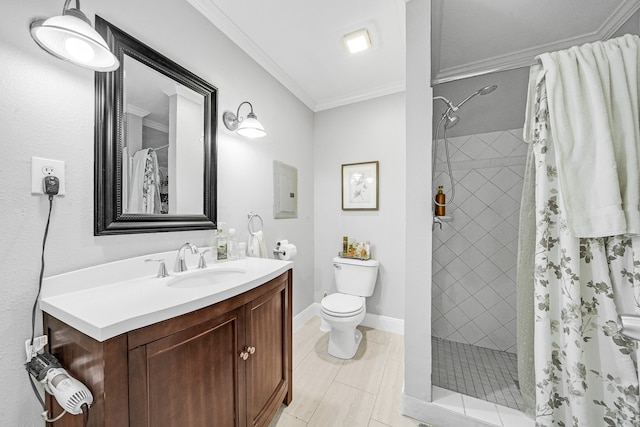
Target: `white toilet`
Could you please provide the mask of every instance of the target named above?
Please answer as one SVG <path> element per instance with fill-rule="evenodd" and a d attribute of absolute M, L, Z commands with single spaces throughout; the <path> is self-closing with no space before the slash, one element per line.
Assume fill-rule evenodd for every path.
<path fill-rule="evenodd" d="M 361 260 L 336 257 L 333 260 L 334 275 L 337 289 L 336 293 L 324 297 L 321 302 L 321 316 L 324 323 L 328 324 L 330 331 L 330 336 L 328 348 L 328 353 L 337 358 L 350 359 L 354 357 L 362 338 L 362 333 L 355 328 L 363 321 L 366 314 L 365 298 L 372 295 L 375 287 L 379 262 L 375 260 Z"/>

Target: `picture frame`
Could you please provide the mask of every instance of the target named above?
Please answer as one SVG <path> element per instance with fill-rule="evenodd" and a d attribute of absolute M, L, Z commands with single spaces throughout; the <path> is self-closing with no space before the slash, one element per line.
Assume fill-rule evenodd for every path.
<path fill-rule="evenodd" d="M 364 211 L 365 210 L 379 210 L 379 162 L 375 161 L 358 163 L 342 164 L 342 210 Z"/>

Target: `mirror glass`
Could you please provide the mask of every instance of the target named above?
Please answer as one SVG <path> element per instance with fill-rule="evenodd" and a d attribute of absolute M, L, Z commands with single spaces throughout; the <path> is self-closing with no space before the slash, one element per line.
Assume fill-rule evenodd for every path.
<path fill-rule="evenodd" d="M 192 90 L 143 64 L 126 54 L 123 63 L 124 68 L 122 172 L 123 213 L 174 214 L 204 214 L 202 206 L 204 153 L 203 139 L 204 119 L 204 97 Z"/>
<path fill-rule="evenodd" d="M 105 39 L 122 64 L 119 69 L 109 73 L 96 73 L 95 235 L 202 229 L 215 228 L 216 196 L 216 88 L 194 74 L 100 18 L 96 15 L 96 29 Z"/>

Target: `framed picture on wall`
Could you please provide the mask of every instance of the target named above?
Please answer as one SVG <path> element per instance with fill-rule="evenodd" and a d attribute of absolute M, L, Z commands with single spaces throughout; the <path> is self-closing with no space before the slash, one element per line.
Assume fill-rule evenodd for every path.
<path fill-rule="evenodd" d="M 378 175 L 379 161 L 347 164 L 342 164 L 342 210 L 378 210 Z"/>

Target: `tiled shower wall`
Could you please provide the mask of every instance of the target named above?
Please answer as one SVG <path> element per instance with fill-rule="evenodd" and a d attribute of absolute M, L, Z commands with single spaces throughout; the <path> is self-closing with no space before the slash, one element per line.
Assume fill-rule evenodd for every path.
<path fill-rule="evenodd" d="M 449 138 L 449 148 L 455 185 L 455 197 L 452 204 L 446 208 L 446 215 L 452 217 L 449 223 L 444 221 L 442 231 L 436 226 L 433 235 L 433 268 L 432 333 L 435 337 L 515 353 L 516 349 L 516 264 L 519 212 L 527 148 L 522 139 L 522 128 L 513 130 Z M 448 201 L 451 196 L 451 188 L 446 170 L 444 143 L 439 140 L 434 186 L 443 185 Z"/>

